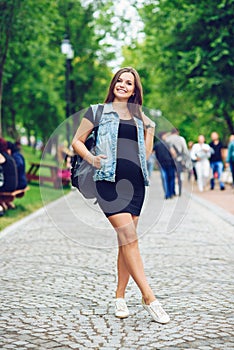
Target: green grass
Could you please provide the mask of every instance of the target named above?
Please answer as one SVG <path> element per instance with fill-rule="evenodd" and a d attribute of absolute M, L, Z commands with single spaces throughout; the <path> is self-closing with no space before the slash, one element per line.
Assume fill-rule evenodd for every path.
<path fill-rule="evenodd" d="M 38 182 L 30 182 L 29 185 L 29 189 L 22 198 L 15 199 L 14 203 L 17 207 L 15 209 L 7 210 L 4 214 L 4 216 L 0 217 L 0 230 L 2 230 L 8 226 L 23 218 L 33 212 L 42 207 L 44 203 L 41 195 L 41 191 Z M 50 182 L 43 187 L 42 194 L 46 192 L 46 203 L 53 201 L 57 199 L 71 190 L 68 188 L 61 190 L 62 189 L 55 190 Z M 30 166 L 30 162 L 40 162 L 41 158 L 41 152 L 33 150 L 31 147 L 25 146 L 22 149 L 22 154 L 24 155 L 26 163 L 26 170 L 28 170 Z M 46 158 L 46 163 L 55 165 L 55 161 L 50 157 L 48 157 L 48 161 Z"/>

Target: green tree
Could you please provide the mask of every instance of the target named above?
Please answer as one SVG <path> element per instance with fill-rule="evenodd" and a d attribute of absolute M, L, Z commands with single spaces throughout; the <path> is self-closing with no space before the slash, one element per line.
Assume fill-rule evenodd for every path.
<path fill-rule="evenodd" d="M 80 1 L 51 0 L 40 0 L 35 3 L 33 0 L 23 0 L 16 5 L 16 1 L 11 0 L 11 2 L 5 2 L 4 13 L 11 14 L 12 10 L 9 3 L 15 4 L 14 25 L 11 29 L 12 34 L 8 36 L 7 46 L 6 50 L 6 42 L 0 42 L 7 52 L 4 62 L 4 72 L 3 81 L 4 85 L 3 102 L 4 130 L 13 137 L 17 136 L 18 131 L 16 126 L 24 127 L 27 131 L 28 137 L 31 133 L 38 135 L 45 141 L 56 127 L 65 117 L 65 70 L 64 65 L 65 59 L 60 51 L 61 42 L 65 33 L 69 35 L 75 51 L 75 56 L 72 63 L 73 67 L 71 78 L 73 82 L 72 105 L 72 110 L 75 111 L 87 106 L 88 103 L 93 103 L 105 97 L 104 87 L 107 77 L 109 81 L 110 70 L 107 65 L 99 43 L 105 33 L 101 35 L 95 33 L 96 23 L 93 15 L 97 8 L 93 5 L 82 7 Z M 2 27 L 2 32 L 6 31 L 9 24 L 5 23 Z M 101 2 L 99 6 L 104 6 Z"/>
<path fill-rule="evenodd" d="M 87 107 L 88 104 L 97 102 L 104 99 L 105 93 L 106 82 L 110 75 L 110 70 L 107 65 L 110 55 L 105 53 L 106 46 L 101 46 L 100 42 L 105 36 L 108 29 L 108 23 L 101 21 L 104 31 L 98 31 L 100 24 L 100 17 L 94 17 L 94 13 L 99 10 L 101 13 L 113 3 L 111 2 L 91 2 L 86 6 L 82 6 L 82 1 L 72 0 L 59 0 L 59 4 L 60 22 L 58 26 L 57 37 L 57 45 L 61 45 L 61 39 L 67 34 L 74 49 L 75 56 L 72 62 L 72 72 L 71 76 L 73 92 L 72 93 L 72 112 Z M 100 85 L 96 90 L 97 81 Z"/>
<path fill-rule="evenodd" d="M 15 27 L 17 27 L 15 24 L 16 16 L 21 4 L 20 0 L 1 0 L 0 3 L 0 60 L 0 137 L 2 134 L 2 104 L 3 82 L 3 78 L 4 68 L 6 63 L 9 47 L 11 41 L 15 32 Z"/>
<path fill-rule="evenodd" d="M 70 75 L 72 91 L 71 112 L 82 109 L 91 103 L 95 103 L 103 100 L 105 96 L 107 87 L 111 74 L 111 70 L 108 66 L 108 61 L 114 58 L 114 52 L 109 50 L 110 45 L 103 40 L 108 35 L 117 35 L 117 31 L 113 32 L 112 24 L 113 10 L 113 2 L 106 0 L 95 2 L 88 2 L 76 0 L 40 0 L 36 2 L 32 0 L 23 0 L 19 2 L 12 0 L 9 2 L 5 1 L 4 13 L 11 13 L 12 9 L 9 4 L 18 5 L 15 11 L 14 24 L 12 28 L 12 34 L 8 39 L 8 48 L 4 66 L 4 87 L 3 102 L 4 129 L 7 134 L 16 137 L 18 132 L 17 127 L 22 127 L 26 129 L 28 135 L 35 134 L 46 140 L 52 132 L 65 117 L 65 58 L 61 53 L 60 48 L 63 37 L 67 34 L 73 47 L 75 54 L 72 64 L 72 71 Z M 9 22 L 3 20 L 5 27 L 1 29 L 7 31 Z"/>
<path fill-rule="evenodd" d="M 216 0 L 207 2 L 206 0 L 195 1 L 181 0 L 162 0 L 144 6 L 140 11 L 145 27 L 145 40 L 143 50 L 146 68 L 149 73 L 152 88 L 151 95 L 152 101 L 155 97 L 155 87 L 161 89 L 160 97 L 164 102 L 164 106 L 169 116 L 173 121 L 180 120 L 180 124 L 186 129 L 186 123 L 190 123 L 190 128 L 196 126 L 204 129 L 207 124 L 212 128 L 222 129 L 222 134 L 234 132 L 233 118 L 234 102 L 233 98 L 234 76 L 234 64 L 233 59 L 234 55 L 233 38 L 234 31 L 233 0 Z M 164 101 L 168 97 L 168 104 Z"/>
<path fill-rule="evenodd" d="M 39 134 L 46 135 L 50 130 L 50 123 L 48 119 L 51 108 L 50 106 L 54 106 L 52 121 L 58 120 L 59 110 L 59 104 L 54 103 L 59 101 L 59 94 L 56 96 L 58 69 L 57 65 L 54 65 L 56 54 L 50 44 L 50 37 L 54 30 L 54 20 L 58 16 L 56 10 L 56 3 L 48 0 L 40 0 L 36 3 L 32 0 L 23 0 L 19 2 L 21 6 L 16 6 L 16 1 L 11 0 L 15 7 L 14 23 L 11 29 L 11 34 L 8 38 L 7 54 L 5 59 L 3 81 L 4 86 L 3 95 L 3 124 L 5 131 L 13 137 L 17 137 L 17 132 L 16 127 L 17 123 L 26 128 L 29 135 L 32 131 L 45 130 Z M 6 2 L 4 13 L 11 13 L 12 9 L 9 5 L 10 2 Z M 62 57 L 58 66 L 62 67 Z M 5 31 L 7 31 L 7 27 L 5 22 Z M 41 108 L 44 104 L 45 108 Z M 2 30 L 4 33 L 4 26 Z M 3 48 L 5 47 L 3 42 Z"/>
<path fill-rule="evenodd" d="M 65 107 L 65 58 L 60 51 L 61 42 L 65 34 L 69 36 L 75 54 L 72 62 L 72 70 L 70 75 L 72 91 L 71 96 L 71 111 L 73 112 L 83 109 L 92 103 L 96 103 L 104 100 L 112 73 L 108 63 L 114 59 L 116 53 L 110 40 L 112 38 L 124 37 L 128 30 L 129 18 L 122 16 L 116 16 L 114 2 L 107 0 L 102 0 L 94 2 L 86 0 L 29 0 L 14 0 L 0 1 L 3 16 L 1 18 L 1 32 L 4 39 L 0 41 L 1 46 L 0 59 L 2 59 L 1 72 L 3 91 L 3 129 L 7 136 L 17 137 L 19 128 L 25 128 L 29 137 L 33 134 L 41 138 L 45 142 L 53 131 L 66 118 Z"/>

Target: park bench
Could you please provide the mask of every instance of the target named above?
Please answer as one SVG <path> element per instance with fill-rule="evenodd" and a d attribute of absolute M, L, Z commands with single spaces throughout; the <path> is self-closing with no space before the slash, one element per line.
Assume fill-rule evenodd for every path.
<path fill-rule="evenodd" d="M 59 174 L 61 173 L 61 169 L 60 169 L 56 166 L 47 164 L 35 163 L 29 163 L 31 164 L 29 169 L 26 175 L 27 177 L 28 182 L 32 181 L 33 180 L 38 181 L 40 180 L 41 185 L 45 182 L 49 182 L 53 183 L 54 188 L 59 188 L 62 181 L 63 186 L 64 185 L 68 185 L 70 182 L 70 178 L 66 177 L 60 177 Z M 49 175 L 39 175 L 39 169 L 40 169 L 43 168 L 48 169 L 49 173 Z"/>
<path fill-rule="evenodd" d="M 10 206 L 10 204 L 8 203 L 12 203 L 15 199 L 16 198 L 22 198 L 25 194 L 28 189 L 29 191 L 29 187 L 27 186 L 26 188 L 22 189 L 15 190 L 11 192 L 0 192 L 0 205 L 5 206 L 5 203 L 9 208 Z"/>

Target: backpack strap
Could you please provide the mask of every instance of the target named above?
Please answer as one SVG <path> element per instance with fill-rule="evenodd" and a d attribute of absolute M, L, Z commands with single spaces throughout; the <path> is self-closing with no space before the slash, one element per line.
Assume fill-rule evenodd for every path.
<path fill-rule="evenodd" d="M 94 135 L 95 145 L 96 143 L 97 136 L 99 124 L 102 114 L 104 107 L 104 105 L 103 104 L 99 104 L 96 111 L 94 120 L 95 124 L 94 131 Z"/>
<path fill-rule="evenodd" d="M 181 155 L 181 154 L 176 146 L 173 144 L 172 146 L 174 149 L 177 155 L 177 156 Z"/>

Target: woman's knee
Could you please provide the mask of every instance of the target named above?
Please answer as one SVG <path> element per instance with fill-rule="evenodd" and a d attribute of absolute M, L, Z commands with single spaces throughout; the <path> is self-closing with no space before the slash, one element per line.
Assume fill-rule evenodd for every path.
<path fill-rule="evenodd" d="M 110 222 L 114 228 L 117 233 L 119 245 L 125 245 L 133 242 L 137 240 L 137 236 L 136 231 L 138 217 L 134 216 L 133 216 L 129 213 L 121 213 L 112 216 L 108 218 Z"/>
<path fill-rule="evenodd" d="M 125 226 L 117 229 L 116 230 L 118 237 L 118 241 L 120 246 L 128 244 L 130 244 L 137 241 L 137 236 L 135 227 L 133 224 L 129 224 Z"/>

